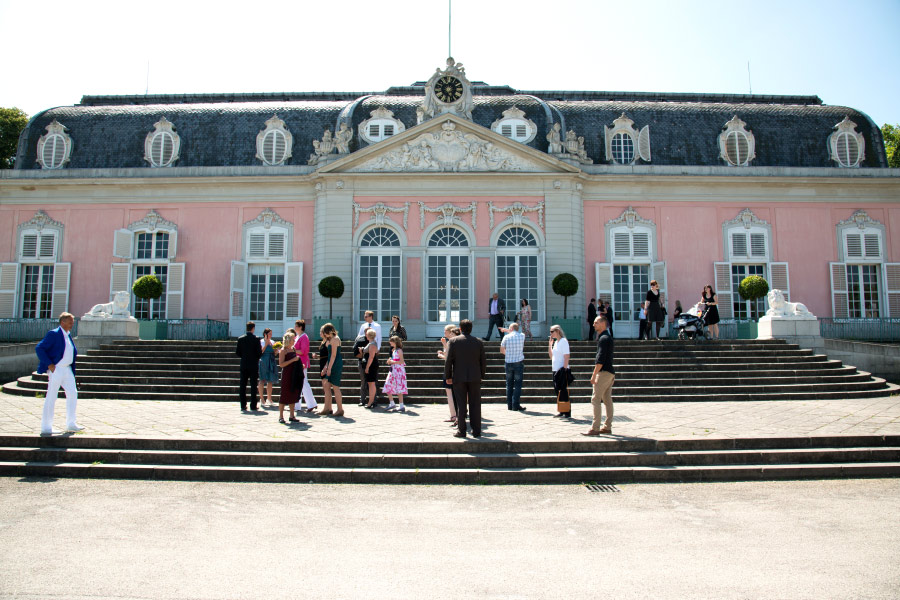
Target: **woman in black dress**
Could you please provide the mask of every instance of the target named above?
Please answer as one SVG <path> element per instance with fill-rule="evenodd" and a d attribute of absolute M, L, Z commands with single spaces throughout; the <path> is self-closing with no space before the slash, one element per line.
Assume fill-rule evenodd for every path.
<path fill-rule="evenodd" d="M 646 296 L 647 308 L 647 334 L 648 339 L 652 333 L 653 323 L 655 323 L 655 339 L 660 340 L 659 333 L 665 319 L 662 308 L 658 282 L 655 280 L 650 281 L 650 291 L 649 289 Z"/>
<path fill-rule="evenodd" d="M 718 339 L 719 335 L 718 324 L 720 319 L 717 307 L 717 296 L 713 289 L 712 285 L 706 285 L 703 290 L 700 303 L 704 306 L 703 316 L 709 332 L 713 339 Z"/>

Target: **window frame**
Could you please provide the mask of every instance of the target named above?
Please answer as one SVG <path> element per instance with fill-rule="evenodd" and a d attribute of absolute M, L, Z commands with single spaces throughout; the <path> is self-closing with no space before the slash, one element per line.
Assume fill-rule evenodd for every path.
<path fill-rule="evenodd" d="M 383 322 L 386 314 L 388 319 L 395 314 L 404 319 L 404 303 L 403 290 L 405 275 L 403 256 L 405 247 L 404 238 L 399 231 L 386 225 L 376 223 L 364 228 L 359 232 L 355 249 L 356 253 L 354 260 L 354 305 L 357 319 L 362 321 L 363 313 L 367 310 L 373 310 L 376 315 L 376 321 Z M 381 282 L 377 289 L 376 306 L 363 306 L 362 293 L 363 287 L 361 282 L 363 258 L 370 259 L 377 258 L 377 281 Z M 385 265 L 384 257 L 391 257 L 391 262 L 396 257 L 398 270 L 396 294 L 396 309 L 391 306 L 385 309 L 385 303 L 393 304 L 393 299 L 385 299 L 384 272 L 385 268 L 393 268 L 395 265 Z M 378 230 L 383 230 L 391 234 L 396 242 L 388 245 L 362 245 L 369 235 Z M 381 232 L 382 238 L 387 237 Z M 376 288 L 365 287 L 367 290 Z"/>

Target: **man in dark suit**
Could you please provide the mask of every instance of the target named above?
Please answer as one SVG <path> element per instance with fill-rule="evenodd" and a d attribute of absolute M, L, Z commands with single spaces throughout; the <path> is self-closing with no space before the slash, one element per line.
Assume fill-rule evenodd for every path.
<path fill-rule="evenodd" d="M 47 392 L 43 409 L 41 431 L 41 436 L 63 433 L 52 427 L 55 404 L 60 386 L 66 391 L 67 432 L 76 432 L 84 429 L 76 423 L 77 391 L 75 377 L 75 364 L 77 356 L 77 350 L 70 333 L 74 325 L 74 315 L 63 312 L 59 318 L 59 327 L 47 333 L 37 345 L 35 351 L 39 359 L 38 373 L 41 374 L 49 371 Z"/>
<path fill-rule="evenodd" d="M 593 322 L 597 315 L 597 308 L 595 305 L 595 299 L 591 298 L 589 304 L 587 308 L 587 319 L 589 330 L 589 340 L 593 340 L 593 338 L 595 331 L 593 327 Z M 603 301 L 601 298 L 600 302 L 600 306 L 601 312 L 603 309 Z"/>
<path fill-rule="evenodd" d="M 259 362 L 262 352 L 260 341 L 254 334 L 255 323 L 251 321 L 246 324 L 246 334 L 238 338 L 235 354 L 241 358 L 240 367 L 240 377 L 239 398 L 242 412 L 247 410 L 246 389 L 249 379 L 251 390 L 250 410 L 254 411 L 258 410 L 258 401 L 257 392 L 259 372 Z"/>
<path fill-rule="evenodd" d="M 605 308 L 603 313 L 606 318 L 610 335 L 613 335 L 613 323 L 614 321 L 613 310 L 610 302 L 605 303 Z M 592 328 L 593 331 L 593 325 Z"/>
<path fill-rule="evenodd" d="M 486 354 L 482 341 L 471 335 L 473 324 L 467 319 L 460 322 L 461 335 L 451 338 L 448 342 L 444 372 L 447 384 L 453 386 L 453 392 L 457 407 L 457 431 L 453 437 L 466 438 L 466 419 L 468 411 L 473 437 L 481 437 L 481 382 L 486 372 Z"/>
<path fill-rule="evenodd" d="M 502 333 L 499 329 L 504 326 L 504 322 L 505 304 L 502 298 L 500 298 L 498 293 L 495 292 L 489 301 L 489 329 L 485 338 L 482 338 L 486 341 L 490 340 L 494 326 L 496 325 L 498 330 L 498 336 L 502 338 Z"/>

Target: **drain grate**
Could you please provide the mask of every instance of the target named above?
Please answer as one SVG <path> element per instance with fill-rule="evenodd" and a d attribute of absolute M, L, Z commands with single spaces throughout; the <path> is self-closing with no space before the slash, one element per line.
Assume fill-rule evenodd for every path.
<path fill-rule="evenodd" d="M 586 484 L 586 488 L 591 492 L 599 492 L 616 493 L 620 493 L 621 491 L 616 485 L 608 484 Z"/>

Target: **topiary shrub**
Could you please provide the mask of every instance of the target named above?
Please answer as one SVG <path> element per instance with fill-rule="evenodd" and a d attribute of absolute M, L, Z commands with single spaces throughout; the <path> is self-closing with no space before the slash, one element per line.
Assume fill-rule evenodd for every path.
<path fill-rule="evenodd" d="M 552 288 L 554 293 L 564 298 L 564 314 L 563 319 L 567 318 L 567 301 L 568 297 L 576 294 L 579 288 L 579 284 L 577 278 L 573 275 L 569 273 L 559 273 L 552 281 Z"/>
<path fill-rule="evenodd" d="M 337 276 L 329 276 L 322 279 L 318 285 L 318 290 L 321 296 L 329 299 L 329 319 L 333 319 L 333 299 L 342 297 L 344 290 L 344 284 L 341 278 Z"/>
<path fill-rule="evenodd" d="M 132 290 L 136 297 L 143 299 L 158 299 L 162 294 L 164 290 L 162 283 L 155 275 L 146 275 L 136 280 L 132 286 Z"/>
<path fill-rule="evenodd" d="M 766 296 L 769 290 L 769 283 L 761 276 L 754 275 L 744 278 L 739 285 L 738 292 L 742 299 L 747 300 L 755 300 Z"/>

